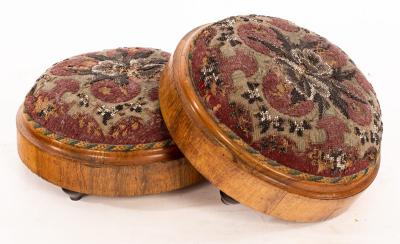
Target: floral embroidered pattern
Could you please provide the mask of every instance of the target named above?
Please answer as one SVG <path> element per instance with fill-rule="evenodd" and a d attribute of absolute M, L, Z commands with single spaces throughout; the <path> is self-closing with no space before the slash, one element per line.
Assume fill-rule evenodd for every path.
<path fill-rule="evenodd" d="M 202 80 L 206 81 L 205 82 L 205 87 L 208 89 L 210 89 L 212 84 L 215 83 L 217 86 L 221 84 L 222 81 L 221 80 L 218 75 L 219 75 L 218 65 L 216 61 L 211 57 L 208 60 L 208 61 L 201 71 Z"/>
<path fill-rule="evenodd" d="M 262 101 L 262 99 L 259 91 L 257 87 L 260 85 L 256 83 L 251 83 L 249 82 L 247 83 L 248 89 L 244 94 L 243 92 L 242 97 L 246 99 L 247 99 L 250 104 L 254 103 L 256 101 Z"/>
<path fill-rule="evenodd" d="M 299 136 L 303 136 L 303 132 L 306 130 L 310 130 L 311 128 L 311 127 L 310 123 L 305 120 L 301 121 L 289 121 L 290 125 L 289 133 L 295 133 Z"/>
<path fill-rule="evenodd" d="M 284 131 L 284 127 L 283 126 L 284 120 L 281 118 L 277 116 L 273 117 L 271 115 L 265 106 L 262 106 L 259 112 L 258 111 L 255 115 L 259 120 L 259 125 L 261 129 L 261 133 L 264 133 L 270 128 L 271 124 L 273 128 L 279 131 Z"/>
<path fill-rule="evenodd" d="M 298 44 L 289 41 L 289 38 L 285 37 L 280 31 L 272 27 L 271 30 L 275 33 L 278 40 L 282 43 L 280 47 L 271 42 L 259 39 L 253 36 L 248 36 L 249 39 L 260 43 L 276 54 L 274 61 L 280 64 L 286 69 L 286 81 L 294 87 L 291 96 L 291 102 L 294 104 L 300 101 L 307 100 L 311 100 L 318 104 L 319 112 L 319 116 L 322 117 L 323 112 L 329 108 L 330 104 L 325 100 L 328 99 L 341 111 L 343 115 L 349 118 L 347 103 L 343 100 L 342 95 L 346 96 L 365 104 L 366 101 L 349 92 L 345 86 L 340 83 L 344 80 L 351 80 L 355 74 L 355 70 L 342 70 L 341 68 L 333 69 L 324 61 L 320 55 L 312 49 L 321 48 L 320 42 L 316 41 L 314 42 L 302 41 Z M 331 44 L 325 43 L 325 47 Z"/>
<path fill-rule="evenodd" d="M 297 26 L 285 20 L 271 17 L 251 15 L 231 17 L 212 24 L 202 30 L 195 39 L 190 54 L 190 65 L 193 83 L 205 106 L 217 121 L 223 124 L 255 150 L 267 158 L 295 170 L 317 176 L 342 177 L 357 173 L 375 164 L 379 153 L 381 137 L 383 129 L 378 101 L 370 84 L 344 52 L 324 38 L 303 28 Z"/>
<path fill-rule="evenodd" d="M 157 49 L 133 48 L 120 48 L 80 55 L 65 60 L 56 64 L 45 72 L 37 81 L 35 85 L 27 96 L 25 102 L 26 111 L 34 120 L 50 131 L 73 139 L 95 143 L 124 144 L 143 144 L 166 140 L 170 138 L 161 116 L 158 100 L 158 83 L 161 72 L 170 55 Z"/>
<path fill-rule="evenodd" d="M 222 42 L 220 43 L 223 45 L 226 43 L 228 43 L 233 47 L 239 44 L 243 44 L 233 35 L 234 33 L 234 29 L 233 27 L 235 23 L 235 19 L 227 19 L 218 23 L 217 23 L 223 31 L 222 33 L 221 31 L 220 37 L 216 39 Z"/>

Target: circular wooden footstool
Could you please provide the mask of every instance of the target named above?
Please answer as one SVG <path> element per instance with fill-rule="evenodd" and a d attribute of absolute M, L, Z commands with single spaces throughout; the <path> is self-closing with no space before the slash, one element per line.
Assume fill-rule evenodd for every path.
<path fill-rule="evenodd" d="M 157 49 L 139 48 L 120 48 L 76 56 L 55 64 L 42 75 L 28 94 L 17 115 L 18 149 L 21 159 L 31 171 L 48 181 L 62 188 L 71 195 L 71 199 L 77 200 L 85 194 L 109 196 L 131 196 L 160 193 L 185 187 L 197 183 L 204 178 L 188 163 L 170 137 L 162 118 L 160 111 L 158 97 L 160 74 L 170 54 Z"/>
<path fill-rule="evenodd" d="M 371 184 L 378 171 L 380 160 L 380 146 L 382 131 L 381 113 L 376 95 L 370 84 L 351 59 L 340 49 L 319 35 L 279 18 L 250 15 L 232 17 L 194 29 L 182 39 L 162 74 L 160 86 L 160 105 L 163 116 L 172 138 L 186 157 L 206 178 L 223 191 L 222 195 L 227 202 L 237 201 L 259 211 L 285 220 L 305 222 L 325 220 L 337 215 L 347 208 L 357 195 Z"/>

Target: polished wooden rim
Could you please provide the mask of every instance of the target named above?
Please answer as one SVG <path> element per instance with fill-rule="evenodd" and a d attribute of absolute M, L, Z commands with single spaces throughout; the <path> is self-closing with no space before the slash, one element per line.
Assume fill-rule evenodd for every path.
<path fill-rule="evenodd" d="M 164 148 L 157 148 L 142 150 L 128 151 L 124 152 L 120 151 L 104 151 L 81 148 L 66 144 L 48 137 L 38 132 L 29 122 L 24 115 L 23 106 L 21 106 L 17 114 L 17 130 L 32 143 L 43 150 L 50 153 L 60 155 L 67 158 L 82 160 L 83 163 L 94 165 L 98 164 L 103 165 L 116 165 L 120 166 L 127 165 L 144 165 L 153 163 L 178 159 L 183 157 L 183 155 L 175 145 L 171 145 Z"/>
<path fill-rule="evenodd" d="M 175 89 L 183 105 L 183 110 L 194 123 L 198 127 L 212 140 L 216 140 L 234 154 L 236 158 L 241 160 L 234 160 L 242 169 L 263 180 L 278 187 L 300 195 L 318 199 L 339 199 L 353 196 L 367 188 L 373 181 L 377 174 L 379 167 L 380 158 L 378 154 L 377 164 L 371 165 L 365 173 L 358 177 L 353 177 L 350 181 L 333 183 L 327 182 L 309 181 L 303 180 L 275 169 L 263 161 L 256 158 L 241 145 L 232 140 L 221 128 L 208 112 L 201 102 L 194 88 L 191 78 L 189 64 L 189 53 L 192 47 L 193 40 L 207 25 L 195 29 L 187 34 L 180 42 L 174 54 L 171 58 L 162 75 L 161 82 L 173 84 L 170 89 Z M 169 111 L 163 111 L 162 95 L 160 93 L 160 102 L 163 115 Z M 174 138 L 179 147 L 179 139 Z M 202 162 L 206 164 L 212 162 Z"/>
<path fill-rule="evenodd" d="M 205 180 L 187 161 L 175 146 L 145 150 L 138 150 L 125 152 L 117 151 L 112 152 L 80 148 L 60 142 L 45 135 L 31 125 L 31 121 L 27 121 L 21 107 L 17 116 L 17 138 L 18 152 L 22 161 L 31 171 L 49 182 L 66 189 L 85 194 L 107 196 L 133 196 L 162 193 L 186 187 Z"/>

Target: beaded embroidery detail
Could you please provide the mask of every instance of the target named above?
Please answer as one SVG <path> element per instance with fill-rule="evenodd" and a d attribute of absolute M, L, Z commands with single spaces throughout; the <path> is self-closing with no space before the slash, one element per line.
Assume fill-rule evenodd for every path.
<path fill-rule="evenodd" d="M 27 96 L 24 104 L 27 112 L 34 120 L 50 131 L 72 139 L 94 143 L 119 144 L 143 144 L 166 140 L 170 138 L 161 116 L 158 99 L 158 87 L 160 74 L 170 55 L 157 49 L 137 48 L 121 48 L 85 54 L 70 58 L 56 64 L 45 72 L 37 81 L 35 85 Z"/>
<path fill-rule="evenodd" d="M 231 17 L 215 23 L 203 29 L 195 39 L 189 57 L 193 84 L 207 109 L 215 120 L 226 128 L 229 135 L 233 134 L 249 146 L 249 151 L 255 151 L 278 164 L 300 172 L 322 177 L 343 177 L 356 174 L 375 164 L 379 154 L 382 131 L 382 125 L 379 104 L 372 88 L 362 74 L 344 52 L 319 35 L 281 19 L 270 17 L 252 15 Z"/>

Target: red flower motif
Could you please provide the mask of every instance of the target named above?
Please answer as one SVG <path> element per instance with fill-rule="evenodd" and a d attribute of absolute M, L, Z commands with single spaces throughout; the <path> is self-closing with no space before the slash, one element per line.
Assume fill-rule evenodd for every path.
<path fill-rule="evenodd" d="M 338 47 L 334 45 L 330 45 L 327 49 L 319 49 L 317 52 L 330 67 L 335 68 L 339 68 L 347 64 L 348 59 L 347 55 L 340 49 Z"/>
<path fill-rule="evenodd" d="M 105 102 L 114 103 L 119 103 L 128 101 L 132 99 L 137 96 L 140 92 L 140 87 L 137 83 L 130 79 L 128 84 L 124 86 L 119 85 L 112 80 L 107 80 L 99 81 L 93 84 L 90 89 L 92 94 L 97 98 Z"/>
<path fill-rule="evenodd" d="M 361 87 L 367 92 L 373 92 L 371 93 L 375 94 L 375 92 L 372 86 L 368 81 L 364 75 L 359 71 L 357 71 L 355 75 L 355 78 Z"/>
<path fill-rule="evenodd" d="M 344 99 L 347 103 L 348 111 L 349 118 L 360 125 L 365 126 L 369 125 L 371 123 L 372 117 L 371 111 L 369 105 L 353 99 L 350 97 L 345 96 Z M 354 94 L 360 98 L 365 100 L 365 99 L 360 91 L 358 90 L 353 86 L 349 84 L 345 85 L 351 93 Z"/>
<path fill-rule="evenodd" d="M 248 24 L 243 24 L 238 27 L 238 34 L 242 41 L 243 40 L 245 44 L 249 46 L 258 52 L 259 52 L 263 54 L 268 54 L 271 52 L 270 51 L 266 46 L 257 41 L 253 39 L 256 38 L 259 40 L 265 41 L 270 43 L 279 47 L 283 44 L 282 43 L 281 41 L 277 39 L 277 36 L 275 32 L 270 28 L 261 25 L 257 25 L 250 23 L 246 23 Z M 249 37 L 253 37 L 254 38 L 249 38 Z"/>
<path fill-rule="evenodd" d="M 270 20 L 266 21 L 269 23 L 285 31 L 292 32 L 296 32 L 300 30 L 300 28 L 299 27 L 294 25 L 290 22 L 286 20 L 274 17 L 270 17 Z"/>
<path fill-rule="evenodd" d="M 65 60 L 56 64 L 50 69 L 50 73 L 57 76 L 62 76 L 81 75 L 90 74 L 91 72 L 92 67 L 96 65 L 98 62 L 97 60 L 84 56 L 78 56 L 73 58 Z"/>
<path fill-rule="evenodd" d="M 275 73 L 271 72 L 265 76 L 263 83 L 263 88 L 264 96 L 268 101 L 273 108 L 284 114 L 297 117 L 306 115 L 312 111 L 314 107 L 314 102 L 310 100 L 306 100 L 293 104 L 291 101 L 291 93 L 294 88 L 292 85 L 288 85 L 285 81 Z"/>

